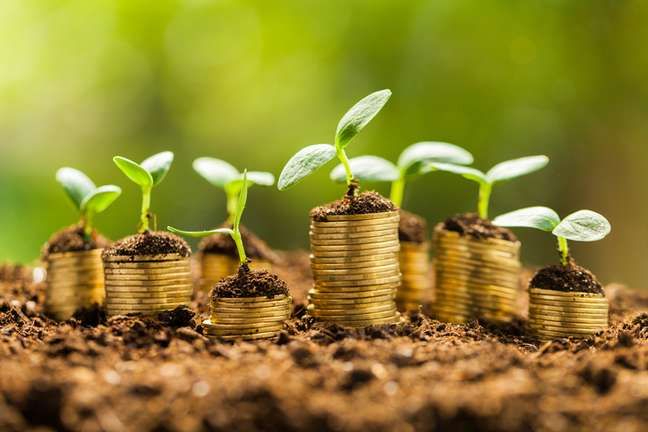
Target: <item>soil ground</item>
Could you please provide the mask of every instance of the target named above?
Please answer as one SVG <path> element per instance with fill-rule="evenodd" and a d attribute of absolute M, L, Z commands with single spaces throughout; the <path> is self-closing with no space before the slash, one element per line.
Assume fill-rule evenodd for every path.
<path fill-rule="evenodd" d="M 283 266 L 275 269 L 288 284 L 296 303 L 293 317 L 277 341 L 232 344 L 210 341 L 201 336 L 199 323 L 207 310 L 208 294 L 199 293 L 191 311 L 186 309 L 164 314 L 160 320 L 132 317 L 115 317 L 106 321 L 101 310 L 85 311 L 78 319 L 59 324 L 42 316 L 43 286 L 20 280 L 22 272 L 2 271 L 14 280 L 0 283 L 0 430 L 168 431 L 307 430 L 330 431 L 402 431 L 425 430 L 464 431 L 639 431 L 648 429 L 648 313 L 648 295 L 611 284 L 605 288 L 611 303 L 611 327 L 602 334 L 579 341 L 537 342 L 524 333 L 526 296 L 522 295 L 518 305 L 521 316 L 512 324 L 498 328 L 476 321 L 463 326 L 437 322 L 424 312 L 407 315 L 403 324 L 355 331 L 315 323 L 304 316 L 305 293 L 311 286 L 306 252 L 282 253 Z"/>

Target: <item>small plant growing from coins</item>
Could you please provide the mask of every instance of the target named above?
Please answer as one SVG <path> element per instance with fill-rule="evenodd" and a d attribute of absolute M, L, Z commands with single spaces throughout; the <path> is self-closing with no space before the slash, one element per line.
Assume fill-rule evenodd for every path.
<path fill-rule="evenodd" d="M 154 219 L 154 215 L 150 212 L 151 202 L 151 195 L 153 188 L 161 183 L 166 176 L 172 164 L 175 155 L 171 151 L 166 151 L 154 155 L 146 159 L 140 163 L 135 162 L 122 156 L 114 156 L 113 161 L 123 173 L 127 177 L 141 188 L 142 195 L 142 199 L 138 232 L 142 233 L 150 230 L 150 220 Z"/>

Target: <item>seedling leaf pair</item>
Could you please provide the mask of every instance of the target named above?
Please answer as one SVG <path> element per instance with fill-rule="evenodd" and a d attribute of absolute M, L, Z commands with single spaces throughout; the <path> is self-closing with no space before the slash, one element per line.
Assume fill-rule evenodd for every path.
<path fill-rule="evenodd" d="M 354 177 L 346 154 L 345 149 L 351 141 L 380 111 L 391 96 L 391 91 L 386 89 L 375 92 L 367 96 L 355 104 L 342 118 L 337 126 L 334 145 L 328 144 L 318 144 L 307 146 L 295 154 L 285 165 L 278 180 L 278 190 L 284 190 L 294 185 L 333 159 L 337 156 L 343 167 L 346 183 L 350 184 Z"/>

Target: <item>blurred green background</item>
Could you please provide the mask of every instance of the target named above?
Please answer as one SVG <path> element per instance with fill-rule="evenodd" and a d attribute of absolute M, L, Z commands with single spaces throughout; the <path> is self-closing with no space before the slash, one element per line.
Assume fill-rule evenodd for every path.
<path fill-rule="evenodd" d="M 98 183 L 116 183 L 125 190 L 119 201 L 97 220 L 100 228 L 114 239 L 133 232 L 138 222 L 139 191 L 113 165 L 110 158 L 117 153 L 138 160 L 161 150 L 174 150 L 177 159 L 166 181 L 153 192 L 153 205 L 161 226 L 210 227 L 221 223 L 225 213 L 224 196 L 192 171 L 190 162 L 197 156 L 221 157 L 241 168 L 279 172 L 284 162 L 303 145 L 332 141 L 337 122 L 348 106 L 375 89 L 391 88 L 394 95 L 384 110 L 349 147 L 350 157 L 370 153 L 394 159 L 406 145 L 422 140 L 442 140 L 462 145 L 474 153 L 478 168 L 486 168 L 501 160 L 532 154 L 547 154 L 553 161 L 544 171 L 495 187 L 492 214 L 530 205 L 550 205 L 562 214 L 588 207 L 609 216 L 614 232 L 601 243 L 572 245 L 577 260 L 593 269 L 604 282 L 621 281 L 640 288 L 646 284 L 643 265 L 648 252 L 646 173 L 648 166 L 648 1 L 554 0 L 516 2 L 479 0 L 413 1 L 379 0 L 171 1 L 3 0 L 0 9 L 0 260 L 32 261 L 52 232 L 75 221 L 76 214 L 53 177 L 57 168 L 66 165 L 84 170 Z M 251 193 L 245 223 L 279 249 L 306 247 L 309 208 L 339 197 L 345 189 L 328 181 L 328 168 L 287 192 L 257 187 Z M 407 189 L 406 207 L 427 217 L 432 224 L 451 214 L 475 208 L 476 186 L 450 174 L 435 173 L 421 179 Z M 519 230 L 526 262 L 537 265 L 556 260 L 551 235 Z"/>

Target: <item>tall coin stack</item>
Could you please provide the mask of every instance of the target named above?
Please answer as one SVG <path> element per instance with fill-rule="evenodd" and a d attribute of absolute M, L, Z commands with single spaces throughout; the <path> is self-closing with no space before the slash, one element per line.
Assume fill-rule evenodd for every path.
<path fill-rule="evenodd" d="M 133 313 L 138 313 L 151 315 L 183 305 L 189 305 L 193 290 L 189 258 L 176 254 L 157 255 L 123 256 L 104 256 L 105 289 L 106 293 L 106 306 L 108 315 L 115 315 Z"/>
<path fill-rule="evenodd" d="M 78 308 L 90 306 L 95 303 L 102 304 L 104 299 L 104 282 L 103 269 L 101 257 L 102 248 L 86 251 L 57 253 L 48 255 L 46 259 L 47 273 L 45 300 L 45 309 L 47 314 L 58 320 L 65 320 L 71 317 Z"/>
<path fill-rule="evenodd" d="M 210 319 L 202 321 L 206 336 L 227 340 L 239 339 L 244 340 L 250 340 L 270 338 L 274 337 L 282 330 L 284 321 L 289 320 L 291 313 L 292 297 L 284 295 L 279 295 L 271 298 L 265 297 L 212 298 Z"/>
<path fill-rule="evenodd" d="M 514 315 L 519 283 L 519 273 L 521 266 L 519 259 L 520 243 L 497 239 L 477 239 L 437 227 L 435 231 L 436 247 L 436 284 L 434 310 L 438 319 L 450 322 L 462 323 L 474 318 L 481 318 L 496 322 L 509 322 Z"/>
<path fill-rule="evenodd" d="M 310 231 L 311 257 L 311 266 L 314 278 L 314 286 L 309 292 L 309 314 L 320 320 L 347 326 L 360 327 L 397 322 L 399 318 L 394 299 L 401 277 L 399 265 L 399 240 L 398 235 L 399 215 L 397 211 L 388 212 L 352 215 L 340 215 L 328 216 L 326 221 L 311 221 Z"/>
<path fill-rule="evenodd" d="M 225 277 L 236 274 L 240 263 L 238 258 L 232 257 L 228 255 L 213 253 L 201 253 L 200 264 L 201 262 L 201 275 L 200 286 L 202 290 L 207 292 L 213 288 L 215 284 Z M 271 264 L 264 260 L 255 260 L 251 262 L 249 266 L 251 270 L 271 270 Z"/>
<path fill-rule="evenodd" d="M 427 302 L 431 290 L 429 252 L 429 242 L 422 243 L 408 242 L 401 242 L 399 259 L 400 263 L 400 269 L 402 273 L 402 280 L 397 292 L 396 301 L 401 310 L 416 310 L 422 305 Z"/>
<path fill-rule="evenodd" d="M 567 292 L 535 288 L 531 287 L 529 291 L 529 317 L 528 326 L 531 332 L 540 339 L 545 340 L 566 337 L 584 337 L 608 328 L 608 302 L 603 294 L 576 292 Z"/>

